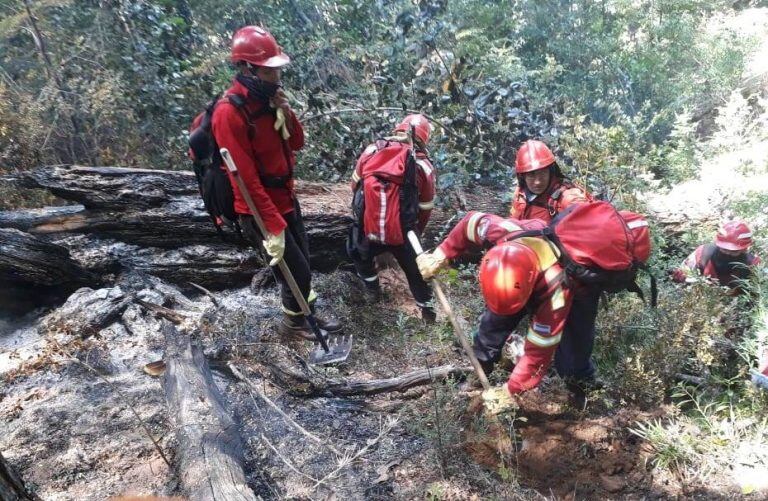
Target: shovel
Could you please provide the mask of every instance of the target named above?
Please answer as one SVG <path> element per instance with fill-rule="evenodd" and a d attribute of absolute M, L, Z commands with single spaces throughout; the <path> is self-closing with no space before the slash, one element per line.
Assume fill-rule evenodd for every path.
<path fill-rule="evenodd" d="M 450 304 L 442 289 L 440 281 L 436 278 L 431 278 L 431 284 L 444 312 L 446 313 L 453 327 L 455 336 L 461 344 L 465 353 L 469 359 L 477 376 L 484 390 L 487 390 L 491 388 L 483 369 L 476 357 L 467 339 L 461 326 L 458 322 L 453 312 Z M 408 231 L 407 236 L 409 241 L 417 255 L 423 254 L 424 252 L 417 235 L 412 231 Z"/>
<path fill-rule="evenodd" d="M 347 359 L 352 347 L 352 335 L 330 335 L 319 328 L 317 321 L 285 261 L 281 259 L 278 263 L 279 268 L 300 308 L 317 340 L 310 351 L 308 362 L 313 365 L 324 365 L 343 361 Z M 220 148 L 220 154 L 226 165 L 236 182 L 240 192 L 244 199 L 262 235 L 268 234 L 264 224 L 246 187 L 227 148 Z"/>

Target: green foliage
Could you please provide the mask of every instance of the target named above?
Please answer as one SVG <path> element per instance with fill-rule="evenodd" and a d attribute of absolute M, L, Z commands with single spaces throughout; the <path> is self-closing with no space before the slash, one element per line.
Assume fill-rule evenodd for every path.
<path fill-rule="evenodd" d="M 32 5 L 54 66 L 48 70 L 38 56 L 21 1 L 15 0 L 0 7 L 4 18 L 0 26 L 4 86 L 20 96 L 0 105 L 0 117 L 14 113 L 37 126 L 10 128 L 15 147 L 25 151 L 13 157 L 21 169 L 40 163 L 79 162 L 173 168 L 186 167 L 184 130 L 210 97 L 225 88 L 232 73 L 227 64 L 228 37 L 239 25 L 262 24 L 272 31 L 294 61 L 283 78 L 307 126 L 309 142 L 299 161 L 300 176 L 333 180 L 345 180 L 364 145 L 387 132 L 406 109 L 427 112 L 443 130 L 431 153 L 441 171 L 441 188 L 477 182 L 507 184 L 518 144 L 529 137 L 540 137 L 556 146 L 577 177 L 601 191 L 634 204 L 632 192 L 650 180 L 650 175 L 685 177 L 692 171 L 685 113 L 727 95 L 739 75 L 749 44 L 713 14 L 731 8 L 720 0 L 629 2 L 534 2 L 530 0 L 431 2 L 366 2 L 359 0 L 280 0 L 266 4 L 172 0 L 105 3 L 43 1 Z M 53 85 L 49 70 L 55 70 L 63 87 Z M 9 103 L 35 102 L 34 109 Z"/>

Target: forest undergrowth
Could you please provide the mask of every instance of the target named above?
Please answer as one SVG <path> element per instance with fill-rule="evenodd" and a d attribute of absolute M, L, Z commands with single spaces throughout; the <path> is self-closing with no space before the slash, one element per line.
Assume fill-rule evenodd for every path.
<path fill-rule="evenodd" d="M 72 163 L 186 169 L 186 127 L 210 98 L 226 88 L 232 72 L 226 61 L 230 33 L 244 23 L 268 26 L 294 60 L 284 78 L 292 103 L 306 125 L 309 143 L 299 158 L 299 177 L 346 183 L 360 150 L 374 138 L 387 132 L 406 110 L 421 110 L 433 120 L 437 131 L 430 153 L 439 172 L 439 203 L 458 198 L 477 184 L 512 191 L 514 154 L 523 140 L 539 137 L 552 146 L 568 174 L 602 198 L 649 215 L 655 240 L 651 269 L 660 281 L 660 303 L 655 310 L 628 294 L 610 297 L 599 315 L 595 357 L 605 388 L 590 394 L 585 407 L 573 407 L 561 382 L 552 376 L 503 430 L 509 438 L 500 451 L 458 452 L 457 444 L 497 442 L 500 430 L 464 418 L 470 400 L 452 384 L 436 385 L 411 409 L 410 430 L 428 443 L 430 474 L 401 495 L 441 500 L 483 494 L 500 499 L 559 495 L 536 483 L 538 462 L 556 461 L 561 449 L 545 437 L 582 432 L 601 447 L 582 446 L 588 439 L 579 439 L 574 462 L 598 459 L 599 492 L 612 494 L 617 475 L 641 486 L 641 493 L 765 496 L 768 492 L 768 396 L 748 381 L 768 336 L 768 272 L 763 263 L 738 297 L 702 280 L 685 286 L 672 283 L 668 275 L 696 245 L 710 241 L 721 220 L 743 217 L 754 230 L 756 253 L 768 260 L 768 80 L 763 62 L 768 60 L 768 9 L 755 2 L 695 1 L 594 2 L 474 1 L 398 1 L 152 2 L 144 0 L 111 4 L 43 2 L 10 1 L 0 4 L 0 172 L 9 180 L 37 166 Z M 377 312 L 356 302 L 334 304 L 344 318 L 356 318 L 367 350 L 384 353 L 379 371 L 457 359 L 448 322 L 427 329 L 405 308 Z M 482 308 L 472 264 L 444 274 L 454 305 L 470 332 Z M 0 184 L 0 209 L 60 204 L 53 196 Z M 34 37 L 46 40 L 48 63 Z M 538 457 L 524 443 L 540 445 Z M 616 460 L 617 448 L 629 452 Z M 41 31 L 35 35 L 31 16 Z"/>

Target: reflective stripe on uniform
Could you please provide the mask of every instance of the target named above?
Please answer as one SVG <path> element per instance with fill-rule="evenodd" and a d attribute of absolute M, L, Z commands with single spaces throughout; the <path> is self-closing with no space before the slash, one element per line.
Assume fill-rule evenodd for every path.
<path fill-rule="evenodd" d="M 417 165 L 420 167 L 427 177 L 429 177 L 432 173 L 433 168 L 423 160 L 416 160 Z"/>
<path fill-rule="evenodd" d="M 627 223 L 628 228 L 633 229 L 646 226 L 650 226 L 646 220 L 635 220 L 637 221 L 632 221 Z"/>
<path fill-rule="evenodd" d="M 541 271 L 548 269 L 558 262 L 558 256 L 556 252 L 556 248 L 546 240 L 538 237 L 524 237 L 513 241 L 521 243 L 535 252 L 538 258 Z"/>
<path fill-rule="evenodd" d="M 551 307 L 552 311 L 558 310 L 564 307 L 566 302 L 565 299 L 565 294 L 564 290 L 562 286 L 558 286 L 556 290 L 552 293 L 551 300 Z"/>
<path fill-rule="evenodd" d="M 531 328 L 529 328 L 527 334 L 526 339 L 536 346 L 544 347 L 545 348 L 554 346 L 558 344 L 561 340 L 562 334 L 558 334 L 554 336 L 548 337 L 541 336 L 537 333 Z"/>
<path fill-rule="evenodd" d="M 430 210 L 434 208 L 434 200 L 430 200 L 432 201 L 425 202 L 421 202 L 417 205 L 419 205 L 419 209 L 424 210 Z"/>
<path fill-rule="evenodd" d="M 281 307 L 283 312 L 288 315 L 293 316 L 298 316 L 303 315 L 303 311 L 293 311 L 287 308 L 286 306 L 282 305 Z M 307 299 L 307 303 L 311 305 L 313 303 L 317 300 L 317 295 L 313 288 L 311 289 Z"/>
<path fill-rule="evenodd" d="M 353 183 L 357 183 L 360 179 L 360 177 L 358 174 L 356 170 L 354 170 L 352 176 L 352 181 Z"/>
<path fill-rule="evenodd" d="M 508 220 L 503 220 L 500 224 L 501 227 L 505 230 L 510 232 L 523 230 L 522 229 L 522 228 Z"/>
<path fill-rule="evenodd" d="M 290 316 L 299 316 L 304 314 L 300 311 L 296 312 L 289 309 L 283 305 L 282 307 L 282 311 L 286 314 Z"/>
<path fill-rule="evenodd" d="M 474 243 L 478 243 L 475 238 L 475 235 L 477 224 L 481 218 L 486 214 L 478 212 L 473 214 L 468 222 L 467 227 L 467 236 L 470 241 Z"/>
<path fill-rule="evenodd" d="M 385 190 L 381 189 L 380 192 L 380 203 L 379 226 L 379 230 L 380 234 L 379 236 L 379 240 L 382 244 L 386 243 L 385 240 L 385 229 L 386 215 L 387 203 Z"/>

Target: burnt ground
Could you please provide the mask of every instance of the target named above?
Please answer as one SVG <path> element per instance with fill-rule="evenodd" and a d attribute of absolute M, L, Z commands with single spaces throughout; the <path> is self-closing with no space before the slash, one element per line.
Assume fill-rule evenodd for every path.
<path fill-rule="evenodd" d="M 227 358 L 303 428 L 327 442 L 319 445 L 307 438 L 226 371 L 215 372 L 215 378 L 239 424 L 245 447 L 249 483 L 264 499 L 542 499 L 604 499 L 729 498 L 739 493 L 723 479 L 714 479 L 707 486 L 687 485 L 672 475 L 653 470 L 645 444 L 628 430 L 635 421 L 665 415 L 664 407 L 648 412 L 621 405 L 606 406 L 600 397 L 587 401 L 586 408 L 576 409 L 559 379 L 547 378 L 541 388 L 525 395 L 521 410 L 497 423 L 486 421 L 477 411 L 477 405 L 452 382 L 367 398 L 299 398 L 274 385 L 252 355 L 253 344 L 275 342 L 277 291 L 270 288 L 257 295 L 245 289 L 217 293 L 221 306 L 214 309 L 210 299 L 201 295 L 178 307 L 203 323 L 200 340 L 213 358 Z M 162 357 L 163 343 L 157 319 L 134 304 L 128 307 L 117 322 L 90 338 L 45 331 L 34 315 L 6 328 L 0 337 L 2 388 L 0 392 L 0 450 L 45 500 L 94 500 L 116 495 L 179 495 L 179 484 L 131 412 L 132 408 L 147 424 L 172 463 L 175 438 L 167 415 L 160 379 L 143 373 L 143 365 Z M 354 350 L 346 364 L 321 370 L 328 376 L 364 379 L 395 376 L 411 370 L 448 363 L 463 364 L 461 354 L 452 346 L 450 326 L 441 314 L 437 326 L 425 326 L 415 314 L 404 280 L 394 269 L 383 272 L 385 300 L 369 305 L 352 274 L 344 270 L 316 278 L 321 310 L 337 312 L 357 339 Z M 454 280 L 448 288 L 458 310 L 471 327 L 480 307 L 471 281 Z M 112 386 L 80 364 L 68 361 L 52 348 L 54 342 L 113 382 Z M 161 302 L 156 288 L 139 291 L 140 297 Z"/>

